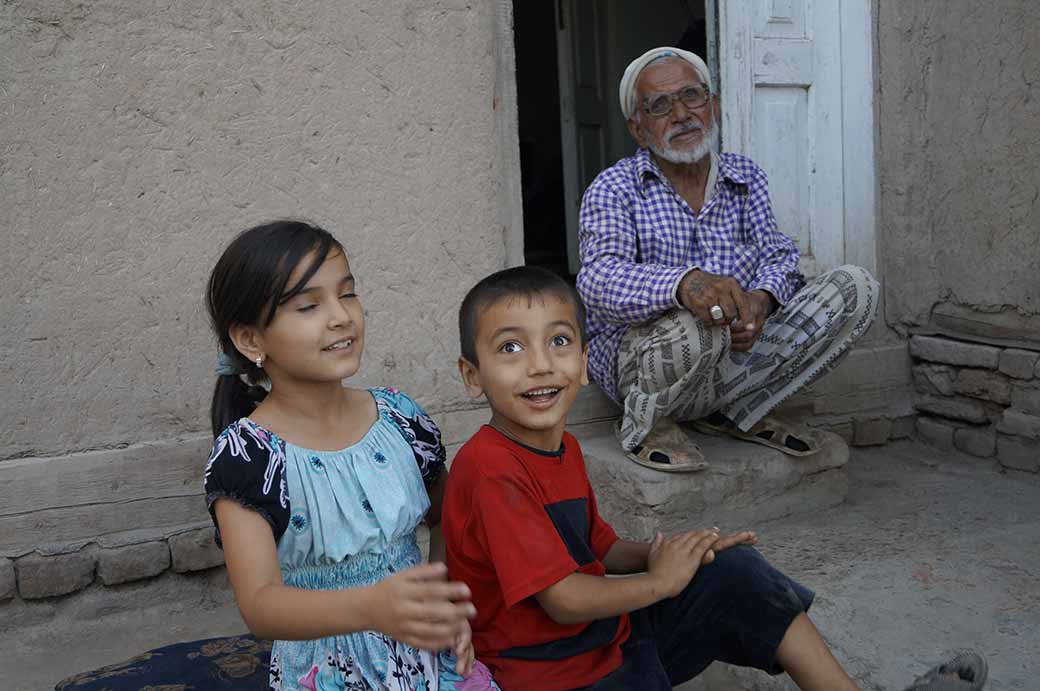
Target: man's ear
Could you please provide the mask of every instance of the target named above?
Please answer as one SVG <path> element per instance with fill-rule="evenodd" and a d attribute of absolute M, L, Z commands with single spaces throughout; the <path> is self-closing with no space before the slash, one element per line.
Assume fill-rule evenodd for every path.
<path fill-rule="evenodd" d="M 581 385 L 584 386 L 588 385 L 590 381 L 588 374 L 588 358 L 589 348 L 587 344 L 583 346 L 582 355 L 583 362 L 580 380 Z"/>
<path fill-rule="evenodd" d="M 720 122 L 721 114 L 720 100 L 717 94 L 711 94 L 711 106 L 713 113 L 715 117 L 716 123 Z"/>
<path fill-rule="evenodd" d="M 255 361 L 258 357 L 262 357 L 265 355 L 262 336 L 259 331 L 255 327 L 243 325 L 235 325 L 229 328 L 229 335 L 236 349 L 245 357 L 251 361 Z"/>
<path fill-rule="evenodd" d="M 630 134 L 636 142 L 638 147 L 643 148 L 647 147 L 636 115 L 634 115 L 626 120 L 626 125 Z"/>
<path fill-rule="evenodd" d="M 458 366 L 461 377 L 468 394 L 473 398 L 478 398 L 484 394 L 483 388 L 479 381 L 478 368 L 464 357 L 458 358 Z"/>

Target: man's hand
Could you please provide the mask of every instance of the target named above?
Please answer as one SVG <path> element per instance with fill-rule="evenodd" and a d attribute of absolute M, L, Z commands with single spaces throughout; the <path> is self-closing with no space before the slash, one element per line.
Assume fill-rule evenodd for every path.
<path fill-rule="evenodd" d="M 665 538 L 658 532 L 651 544 L 648 560 L 648 574 L 657 581 L 661 598 L 673 597 L 677 595 L 688 585 L 701 565 L 709 563 L 714 559 L 713 544 L 720 540 L 717 530 L 711 529 L 678 534 Z"/>
<path fill-rule="evenodd" d="M 763 326 L 766 320 L 776 308 L 776 303 L 771 294 L 764 290 L 754 290 L 746 294 L 748 298 L 749 310 L 748 314 L 741 313 L 742 318 L 731 323 L 731 350 L 738 352 L 745 352 L 749 350 L 761 335 Z"/>
<path fill-rule="evenodd" d="M 695 268 L 686 274 L 680 282 L 677 292 L 678 301 L 707 325 L 725 326 L 735 319 L 744 322 L 750 318 L 752 309 L 749 294 L 745 292 L 734 278 L 712 274 Z M 712 307 L 718 305 L 724 313 L 720 319 L 714 319 L 710 312 Z"/>

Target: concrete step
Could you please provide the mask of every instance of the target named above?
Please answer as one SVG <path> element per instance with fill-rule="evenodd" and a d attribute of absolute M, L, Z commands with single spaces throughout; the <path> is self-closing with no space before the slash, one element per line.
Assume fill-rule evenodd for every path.
<path fill-rule="evenodd" d="M 849 457 L 849 448 L 841 436 L 821 430 L 822 448 L 818 453 L 805 458 L 793 457 L 762 445 L 690 432 L 691 440 L 699 445 L 710 465 L 709 469 L 693 473 L 665 473 L 640 466 L 625 457 L 612 432 L 604 430 L 604 424 L 574 430 L 582 446 L 590 479 L 595 490 L 600 511 L 621 535 L 629 539 L 649 540 L 657 530 L 668 533 L 694 528 L 717 526 L 723 529 L 753 528 L 765 521 L 794 514 L 813 512 L 842 503 L 848 491 L 848 480 L 845 466 Z"/>

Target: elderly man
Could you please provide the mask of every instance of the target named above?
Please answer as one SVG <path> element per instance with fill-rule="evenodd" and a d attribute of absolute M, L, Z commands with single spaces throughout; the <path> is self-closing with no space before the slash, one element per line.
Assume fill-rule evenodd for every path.
<path fill-rule="evenodd" d="M 872 323 L 877 310 L 878 284 L 864 269 L 846 265 L 818 277 L 807 285 L 798 268 L 799 253 L 791 240 L 779 231 L 772 211 L 764 172 L 746 156 L 715 152 L 720 110 L 705 62 L 692 53 L 667 46 L 649 51 L 628 65 L 620 85 L 620 104 L 639 151 L 602 172 L 585 192 L 580 214 L 580 249 L 582 265 L 577 284 L 588 310 L 591 376 L 625 411 L 616 432 L 629 457 L 641 465 L 672 472 L 704 469 L 708 462 L 677 424 L 689 422 L 698 430 L 763 443 L 795 456 L 815 453 L 818 440 L 807 427 L 787 425 L 766 413 L 835 365 Z"/>

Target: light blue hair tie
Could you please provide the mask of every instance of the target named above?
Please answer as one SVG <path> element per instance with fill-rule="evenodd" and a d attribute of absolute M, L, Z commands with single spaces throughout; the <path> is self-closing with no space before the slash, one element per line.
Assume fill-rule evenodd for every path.
<path fill-rule="evenodd" d="M 221 349 L 218 355 L 217 364 L 215 368 L 215 372 L 217 376 L 233 376 L 242 374 L 244 370 L 236 360 Z"/>

